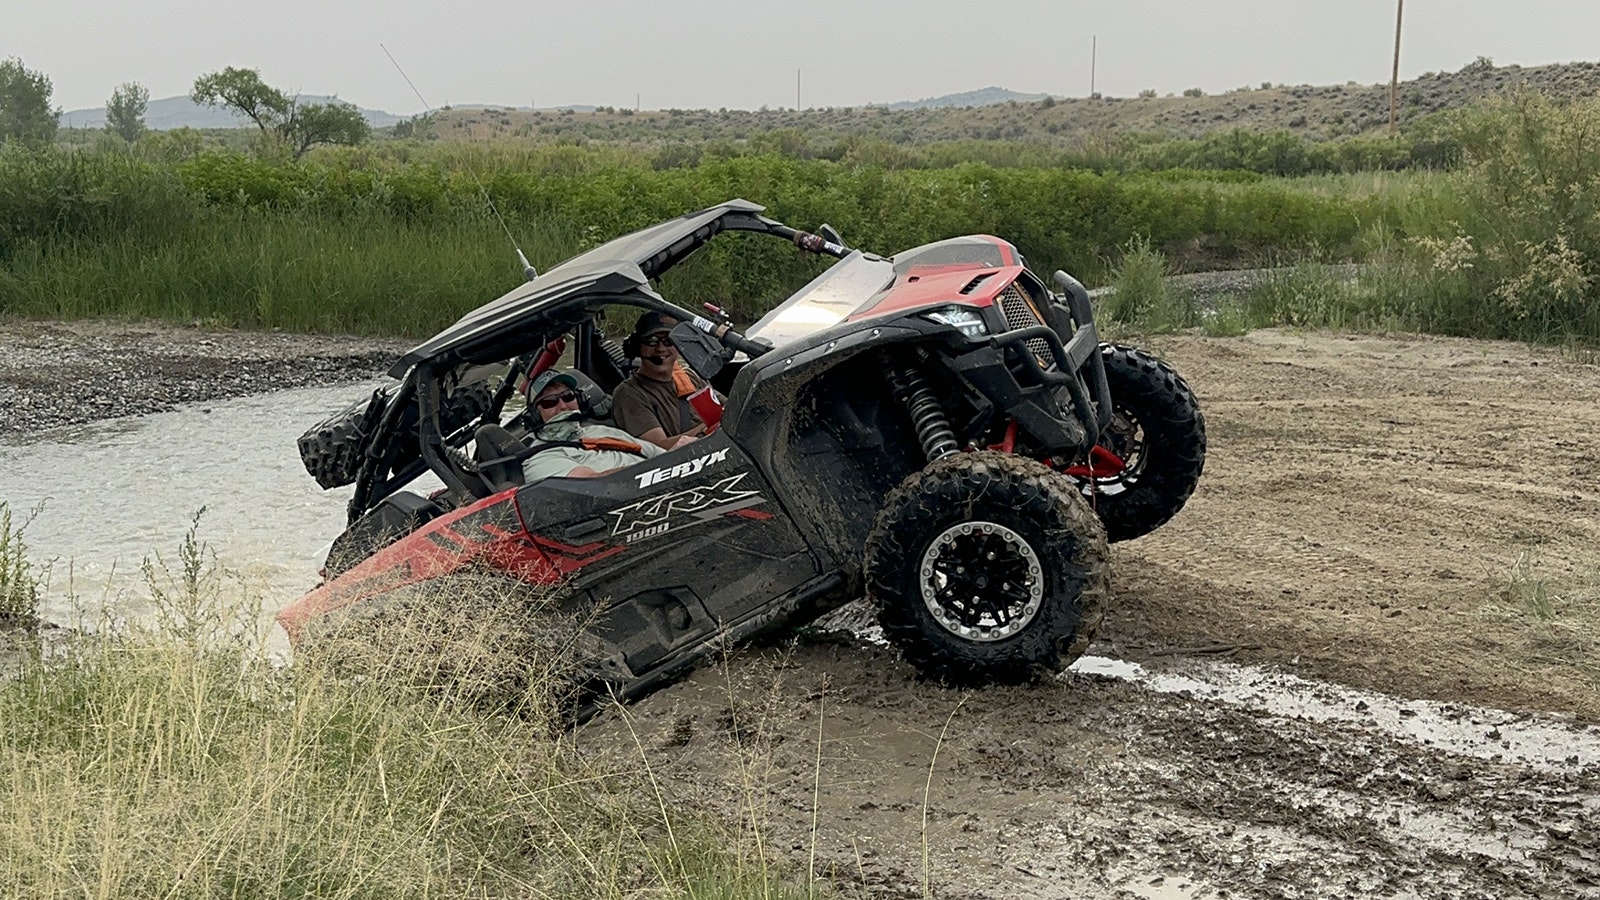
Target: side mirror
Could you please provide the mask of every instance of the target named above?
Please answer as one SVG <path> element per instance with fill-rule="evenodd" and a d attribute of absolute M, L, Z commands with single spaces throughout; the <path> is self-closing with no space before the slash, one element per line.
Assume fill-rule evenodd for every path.
<path fill-rule="evenodd" d="M 681 357 L 690 368 L 707 381 L 713 379 L 731 356 L 731 351 L 727 350 L 717 339 L 699 329 L 689 322 L 681 322 L 672 328 L 670 336 Z"/>

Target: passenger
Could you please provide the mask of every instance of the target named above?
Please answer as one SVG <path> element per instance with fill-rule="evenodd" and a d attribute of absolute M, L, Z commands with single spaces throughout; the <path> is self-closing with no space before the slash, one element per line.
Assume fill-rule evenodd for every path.
<path fill-rule="evenodd" d="M 579 383 L 572 375 L 552 369 L 537 376 L 529 387 L 529 398 L 539 424 L 530 436 L 532 454 L 522 463 L 525 483 L 551 477 L 593 477 L 602 476 L 664 452 L 662 448 L 615 428 L 581 421 L 579 405 Z"/>
<path fill-rule="evenodd" d="M 706 432 L 706 425 L 687 398 L 706 385 L 706 381 L 683 365 L 669 333 L 676 320 L 657 311 L 649 311 L 640 316 L 632 333 L 624 342 L 625 352 L 641 359 L 640 368 L 613 391 L 612 414 L 620 427 L 637 438 L 665 449 L 673 449 L 693 441 Z"/>

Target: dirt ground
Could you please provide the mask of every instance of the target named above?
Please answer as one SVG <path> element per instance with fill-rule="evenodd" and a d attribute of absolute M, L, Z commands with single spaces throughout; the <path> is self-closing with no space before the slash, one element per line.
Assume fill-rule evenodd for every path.
<path fill-rule="evenodd" d="M 1311 696 L 1356 688 L 1394 697 L 1400 719 L 1434 708 L 1493 746 L 1514 728 L 1554 721 L 1540 759 L 1471 752 L 1373 720 L 1331 718 L 1154 689 L 1149 684 L 1075 672 L 1044 685 L 960 693 L 917 681 L 889 649 L 833 637 L 740 652 L 627 710 L 606 715 L 578 733 L 579 745 L 638 765 L 640 747 L 669 795 L 709 800 L 746 839 L 784 852 L 801 871 L 827 872 L 874 895 L 962 897 L 1600 897 L 1600 768 L 1593 753 L 1600 715 L 1600 368 L 1542 348 L 1438 338 L 1357 336 L 1265 330 L 1240 338 L 1163 337 L 1146 343 L 1178 367 L 1201 398 L 1211 446 L 1201 488 L 1177 519 L 1151 536 L 1114 547 L 1115 604 L 1092 655 L 1134 662 L 1160 674 L 1224 667 L 1249 679 L 1290 672 Z"/>

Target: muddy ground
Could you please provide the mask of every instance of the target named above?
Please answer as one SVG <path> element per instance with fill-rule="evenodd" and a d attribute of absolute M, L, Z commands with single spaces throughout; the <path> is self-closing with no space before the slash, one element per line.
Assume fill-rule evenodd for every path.
<path fill-rule="evenodd" d="M 1538 348 L 1437 338 L 1354 336 L 1267 330 L 1241 338 L 1168 337 L 1145 342 L 1185 374 L 1204 406 L 1211 444 L 1204 481 L 1187 509 L 1158 533 L 1114 548 L 1115 603 L 1091 655 L 1141 664 L 1151 674 L 1263 685 L 1287 681 L 1295 703 L 1251 702 L 1079 672 L 1042 685 L 961 693 L 919 681 L 887 649 L 847 636 L 814 635 L 793 645 L 745 649 L 624 711 L 609 712 L 574 735 L 583 750 L 636 767 L 645 759 L 670 803 L 709 804 L 741 838 L 869 895 L 963 897 L 1600 897 L 1600 404 L 1600 367 Z M 355 339 L 194 332 L 146 326 L 16 324 L 0 326 L 0 435 L 256 390 L 375 375 L 403 346 Z M 1404 724 L 1449 721 L 1472 747 Z"/>
<path fill-rule="evenodd" d="M 1574 747 L 1593 744 L 1600 707 L 1600 367 L 1525 346 L 1446 339 L 1261 331 L 1239 339 L 1159 338 L 1149 342 L 1185 375 L 1203 402 L 1211 445 L 1203 484 L 1185 511 L 1154 535 L 1114 547 L 1115 605 L 1093 654 L 1208 680 L 1219 661 L 1244 680 L 1292 672 L 1306 707 L 1228 703 L 1083 673 L 1037 687 L 958 693 L 920 682 L 885 648 L 819 641 L 742 653 L 580 733 L 586 747 L 647 746 L 657 777 L 680 795 L 710 797 L 745 834 L 786 852 L 802 870 L 814 867 L 886 895 L 962 897 L 1600 897 L 1600 767 Z M 1399 724 L 1429 708 L 1484 742 L 1475 754 L 1407 735 L 1361 699 L 1350 716 L 1323 722 L 1305 711 L 1340 685 L 1397 697 Z M 1569 729 L 1544 740 L 1544 759 L 1492 759 L 1513 728 L 1551 716 Z"/>

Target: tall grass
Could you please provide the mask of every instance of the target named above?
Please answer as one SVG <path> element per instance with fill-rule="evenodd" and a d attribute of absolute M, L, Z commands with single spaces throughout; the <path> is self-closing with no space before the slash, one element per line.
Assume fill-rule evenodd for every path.
<path fill-rule="evenodd" d="M 157 617 L 77 636 L 53 655 L 35 654 L 0 692 L 0 895 L 23 897 L 220 897 L 406 898 L 516 896 L 603 897 L 654 895 L 693 897 L 799 896 L 774 866 L 752 864 L 723 842 L 716 827 L 677 798 L 668 800 L 640 774 L 580 757 L 541 713 L 539 682 L 525 683 L 525 703 L 491 710 L 451 679 L 415 677 L 442 669 L 415 665 L 416 655 L 351 676 L 312 657 L 283 668 L 260 650 L 257 608 L 246 592 L 219 571 L 192 531 L 170 565 L 158 558 L 146 566 Z M 498 661 L 470 646 L 437 644 L 412 649 L 453 660 L 449 674 L 462 675 L 462 660 Z M 503 624 L 492 609 L 477 622 Z"/>
<path fill-rule="evenodd" d="M 517 284 L 519 271 L 486 196 L 541 269 L 601 240 L 736 196 L 759 200 L 777 217 L 805 228 L 831 222 L 852 245 L 884 254 L 962 233 L 999 233 L 1021 246 L 1041 269 L 1064 268 L 1094 280 L 1120 245 L 1140 235 L 1159 248 L 1187 247 L 1186 262 L 1239 260 L 1282 245 L 1348 246 L 1375 200 L 1318 196 L 1272 180 L 1230 181 L 1194 173 L 1130 176 L 1051 168 L 1003 168 L 969 162 L 942 169 L 899 170 L 770 156 L 707 159 L 695 167 L 658 170 L 624 153 L 563 148 L 493 149 L 457 150 L 425 161 L 408 162 L 357 152 L 299 165 L 212 152 L 174 163 L 110 154 L 0 154 L 0 222 L 13 222 L 0 231 L 0 314 L 39 316 L 123 315 L 257 327 L 425 334 Z M 722 241 L 664 284 L 681 303 L 717 302 L 739 318 L 754 318 L 815 274 L 821 262 L 774 241 Z M 118 189 L 127 195 L 113 204 L 95 199 Z"/>
<path fill-rule="evenodd" d="M 1148 332 L 1168 332 L 1191 327 L 1199 323 L 1200 315 L 1190 291 L 1168 279 L 1173 273 L 1166 256 L 1141 237 L 1127 243 L 1120 260 L 1111 271 L 1112 293 L 1100 302 L 1097 317 L 1103 317 L 1110 326 L 1136 326 Z"/>
<path fill-rule="evenodd" d="M 1407 145 L 1371 139 L 1311 150 L 1282 135 L 1226 134 L 1184 144 L 1129 140 L 1101 149 L 1106 154 L 1169 156 L 1171 166 L 1236 166 L 1232 170 L 1072 168 L 1041 148 L 995 142 L 917 148 L 914 159 L 897 159 L 872 142 L 853 139 L 837 153 L 818 154 L 805 135 L 774 132 L 732 147 L 713 142 L 687 147 L 405 143 L 325 152 L 298 164 L 165 143 L 124 153 L 0 150 L 0 315 L 149 317 L 237 326 L 418 335 L 429 333 L 519 282 L 510 248 L 489 201 L 541 269 L 610 237 L 738 195 L 765 203 L 773 216 L 804 228 L 833 223 L 852 245 L 886 254 L 960 233 L 991 233 L 1013 240 L 1040 271 L 1064 268 L 1090 283 L 1132 278 L 1144 254 L 1158 254 L 1179 271 L 1305 261 L 1245 304 L 1202 321 L 1398 328 L 1588 346 L 1600 344 L 1600 192 L 1589 147 L 1600 128 L 1600 99 L 1560 104 L 1522 92 L 1434 123 L 1423 147 L 1449 146 L 1450 171 L 1389 172 Z M 667 295 L 687 306 L 714 301 L 740 319 L 754 319 L 816 273 L 823 262 L 775 241 L 722 239 L 662 281 Z M 1370 264 L 1362 279 L 1324 278 L 1315 266 L 1355 260 Z M 1307 179 L 1267 178 L 1258 172 L 1333 171 Z"/>

